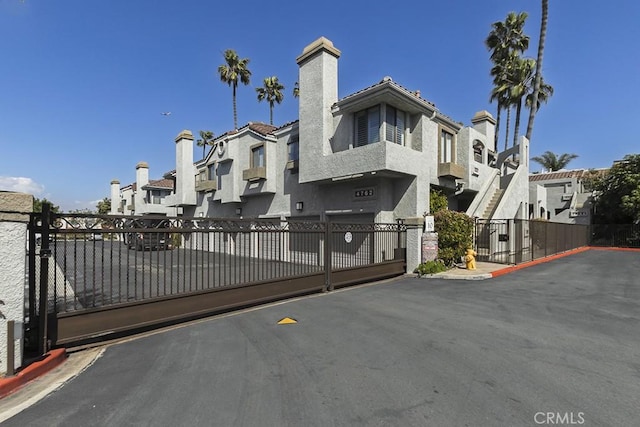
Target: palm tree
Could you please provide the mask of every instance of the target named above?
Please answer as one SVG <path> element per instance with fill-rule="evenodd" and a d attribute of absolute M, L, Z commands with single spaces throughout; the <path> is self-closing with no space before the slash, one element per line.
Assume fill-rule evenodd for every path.
<path fill-rule="evenodd" d="M 239 79 L 245 86 L 250 83 L 251 72 L 247 67 L 250 60 L 249 58 L 244 58 L 240 59 L 237 53 L 231 49 L 227 49 L 224 53 L 225 64 L 219 66 L 218 71 L 220 79 L 223 83 L 226 83 L 233 88 L 233 105 L 234 129 L 238 129 L 237 120 L 237 112 L 236 93 Z"/>
<path fill-rule="evenodd" d="M 525 58 L 518 58 L 513 61 L 509 79 L 511 81 L 510 96 L 511 102 L 515 104 L 516 110 L 513 144 L 515 147 L 518 138 L 522 105 L 522 99 L 526 97 L 530 90 L 532 82 L 533 71 L 535 66 L 535 62 L 533 59 Z"/>
<path fill-rule="evenodd" d="M 518 14 L 510 12 L 507 16 L 504 22 L 500 21 L 492 23 L 492 29 L 485 41 L 485 45 L 491 52 L 490 58 L 494 65 L 490 73 L 494 78 L 494 89 L 491 95 L 490 101 L 498 101 L 497 111 L 498 110 L 496 127 L 495 142 L 497 147 L 500 112 L 504 109 L 510 110 L 512 104 L 504 90 L 495 90 L 505 85 L 510 66 L 509 62 L 513 60 L 514 54 L 519 54 L 523 52 L 528 48 L 529 42 L 529 38 L 523 31 L 525 22 L 528 15 L 525 11 Z M 508 134 L 505 143 L 505 150 L 508 140 Z M 510 118 L 510 114 L 508 114 L 508 122 Z"/>
<path fill-rule="evenodd" d="M 200 130 L 199 132 L 200 138 L 201 139 L 198 139 L 196 143 L 198 147 L 202 147 L 203 149 L 203 158 L 204 160 L 206 146 L 212 146 L 213 144 L 214 135 L 213 132 Z"/>
<path fill-rule="evenodd" d="M 539 109 L 542 103 L 547 103 L 549 99 L 554 93 L 554 88 L 550 85 L 544 82 L 544 78 L 541 78 L 541 83 L 537 101 L 536 106 L 536 111 Z M 526 98 L 526 105 L 530 110 L 533 102 L 533 93 L 529 93 Z"/>
<path fill-rule="evenodd" d="M 575 154 L 568 154 L 566 153 L 559 156 L 550 151 L 546 151 L 540 156 L 533 157 L 532 160 L 542 165 L 545 170 L 552 172 L 557 171 L 566 167 L 568 163 L 579 156 Z"/>
<path fill-rule="evenodd" d="M 263 87 L 256 88 L 257 96 L 258 101 L 260 102 L 266 99 L 268 101 L 270 108 L 270 124 L 273 125 L 273 111 L 274 103 L 280 104 L 284 97 L 283 91 L 285 88 L 279 81 L 277 76 L 273 76 L 264 78 Z"/>
<path fill-rule="evenodd" d="M 292 93 L 294 98 L 299 98 L 299 82 L 296 81 L 294 85 L 294 87 Z"/>
<path fill-rule="evenodd" d="M 531 104 L 532 108 L 530 109 L 526 135 L 526 139 L 530 140 L 532 134 L 535 116 L 537 112 L 538 100 L 540 93 L 542 81 L 542 71 L 544 47 L 545 43 L 548 14 L 548 0 L 542 0 L 541 6 L 542 6 L 541 26 L 540 31 L 537 57 L 536 64 L 535 81 Z"/>

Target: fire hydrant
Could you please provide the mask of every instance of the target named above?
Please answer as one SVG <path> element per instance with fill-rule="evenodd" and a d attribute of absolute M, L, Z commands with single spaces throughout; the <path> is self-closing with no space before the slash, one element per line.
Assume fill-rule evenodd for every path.
<path fill-rule="evenodd" d="M 477 252 L 472 249 L 474 248 L 468 248 L 466 251 L 466 256 L 465 254 L 464 259 L 466 264 L 466 268 L 469 270 L 474 270 L 476 269 L 476 265 L 475 258 L 477 256 Z"/>

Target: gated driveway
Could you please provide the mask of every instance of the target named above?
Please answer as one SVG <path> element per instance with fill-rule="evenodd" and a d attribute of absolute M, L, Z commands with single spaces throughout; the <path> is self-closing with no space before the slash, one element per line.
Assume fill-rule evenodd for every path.
<path fill-rule="evenodd" d="M 206 320 L 109 347 L 95 363 L 56 392 L 6 422 L 7 426 L 44 425 L 99 425 L 346 426 L 358 425 L 413 426 L 533 426 L 543 424 L 636 425 L 640 412 L 640 284 L 640 253 L 591 250 L 486 281 L 423 280 L 409 277 L 308 297 Z M 277 322 L 286 316 L 298 323 L 281 325 Z"/>

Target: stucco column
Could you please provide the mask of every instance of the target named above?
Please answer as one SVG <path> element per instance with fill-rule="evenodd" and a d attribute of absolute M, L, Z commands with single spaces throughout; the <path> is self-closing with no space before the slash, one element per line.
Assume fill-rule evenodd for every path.
<path fill-rule="evenodd" d="M 29 215 L 33 210 L 33 196 L 27 194 L 7 192 L 0 192 L 0 331 L 0 373 L 7 373 L 7 356 L 9 347 L 7 341 L 7 327 L 8 321 L 15 321 L 17 331 L 22 331 L 24 320 L 25 293 L 26 254 L 26 247 L 27 225 L 29 221 Z M 22 355 L 23 341 L 22 334 L 18 333 L 13 343 L 14 367 L 18 369 L 22 364 Z"/>
<path fill-rule="evenodd" d="M 404 222 L 407 228 L 406 235 L 406 253 L 407 273 L 412 273 L 422 261 L 422 238 L 424 223 L 424 218 L 422 217 L 405 218 Z"/>
<path fill-rule="evenodd" d="M 117 212 L 121 205 L 120 188 L 120 181 L 115 179 L 111 181 L 110 185 L 111 205 L 110 214 L 115 215 L 123 212 Z"/>

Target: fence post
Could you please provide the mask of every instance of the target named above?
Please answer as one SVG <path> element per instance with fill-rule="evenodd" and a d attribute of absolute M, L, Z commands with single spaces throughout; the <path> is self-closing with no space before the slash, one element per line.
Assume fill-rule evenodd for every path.
<path fill-rule="evenodd" d="M 23 358 L 22 350 L 23 346 L 23 335 L 18 331 L 13 337 L 9 336 L 15 331 L 15 325 L 23 328 L 25 317 L 25 277 L 27 253 L 26 248 L 27 227 L 33 207 L 33 196 L 26 194 L 7 192 L 0 192 L 0 374 L 9 371 L 11 369 L 22 366 Z"/>
<path fill-rule="evenodd" d="M 42 203 L 42 214 L 40 227 L 41 233 L 40 263 L 39 304 L 39 354 L 45 354 L 48 350 L 48 333 L 47 329 L 48 299 L 48 265 L 51 252 L 49 245 L 49 231 L 51 211 L 51 205 L 48 203 Z"/>
<path fill-rule="evenodd" d="M 333 291 L 333 285 L 331 281 L 332 257 L 331 239 L 332 235 L 332 224 L 329 218 L 325 222 L 325 231 L 324 254 L 325 282 L 324 292 Z"/>

